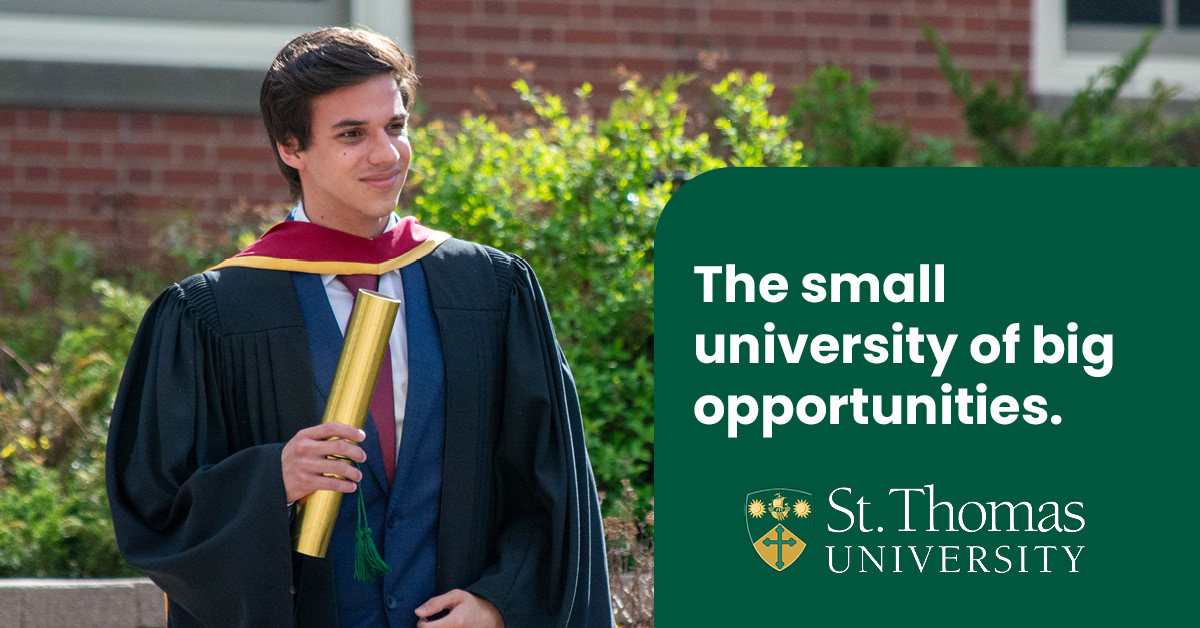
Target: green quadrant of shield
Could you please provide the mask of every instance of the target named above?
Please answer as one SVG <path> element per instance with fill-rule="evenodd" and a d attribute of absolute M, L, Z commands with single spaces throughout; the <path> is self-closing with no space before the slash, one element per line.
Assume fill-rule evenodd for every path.
<path fill-rule="evenodd" d="M 763 561 L 777 571 L 782 571 L 792 564 L 803 552 L 811 535 L 814 501 L 812 493 L 788 488 L 772 488 L 752 492 L 746 495 L 743 512 L 750 541 L 755 551 Z"/>

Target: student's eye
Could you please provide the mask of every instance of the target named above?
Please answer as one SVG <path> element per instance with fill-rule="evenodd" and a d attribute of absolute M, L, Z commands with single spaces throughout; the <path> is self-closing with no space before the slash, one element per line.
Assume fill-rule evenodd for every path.
<path fill-rule="evenodd" d="M 389 128 L 395 132 L 407 132 L 407 126 L 406 122 L 398 122 L 392 124 Z"/>
<path fill-rule="evenodd" d="M 353 138 L 357 137 L 362 134 L 357 130 L 350 130 L 346 131 L 339 135 L 339 137 L 348 138 Z"/>

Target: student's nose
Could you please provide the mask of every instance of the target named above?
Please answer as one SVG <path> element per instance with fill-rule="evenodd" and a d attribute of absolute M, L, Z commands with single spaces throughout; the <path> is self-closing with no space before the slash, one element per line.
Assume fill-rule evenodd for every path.
<path fill-rule="evenodd" d="M 394 164 L 399 160 L 400 152 L 394 141 L 396 139 L 384 130 L 378 133 L 373 135 L 372 140 L 371 149 L 368 157 L 370 162 L 374 165 Z"/>

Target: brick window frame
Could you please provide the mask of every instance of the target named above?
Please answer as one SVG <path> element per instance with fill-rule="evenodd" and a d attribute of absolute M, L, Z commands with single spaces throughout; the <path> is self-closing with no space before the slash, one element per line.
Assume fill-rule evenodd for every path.
<path fill-rule="evenodd" d="M 1035 0 L 1032 6 L 1031 69 L 1031 89 L 1038 96 L 1068 96 L 1085 87 L 1088 78 L 1094 76 L 1103 67 L 1117 63 L 1122 53 L 1082 52 L 1067 50 L 1066 0 Z M 1200 98 L 1200 55 L 1167 55 L 1151 53 L 1145 59 L 1122 93 L 1125 97 L 1144 98 L 1149 96 L 1154 80 L 1161 79 L 1170 85 L 1178 85 L 1184 89 L 1179 98 L 1193 100 Z"/>

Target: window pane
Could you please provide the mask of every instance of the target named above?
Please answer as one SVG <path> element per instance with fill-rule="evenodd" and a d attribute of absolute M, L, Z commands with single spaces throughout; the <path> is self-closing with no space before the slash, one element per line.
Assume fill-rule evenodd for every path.
<path fill-rule="evenodd" d="M 1195 27 L 1200 26 L 1200 0 L 1178 0 L 1179 4 L 1178 17 L 1178 24 L 1182 27 Z"/>
<path fill-rule="evenodd" d="M 1068 25 L 1085 24 L 1121 24 L 1159 26 L 1163 24 L 1162 0 L 1067 0 L 1067 17 Z"/>

